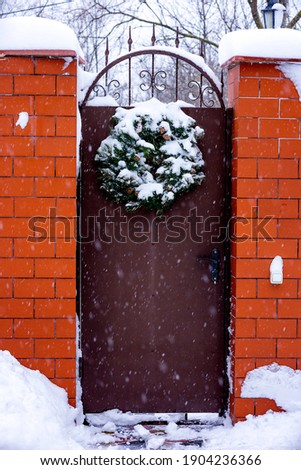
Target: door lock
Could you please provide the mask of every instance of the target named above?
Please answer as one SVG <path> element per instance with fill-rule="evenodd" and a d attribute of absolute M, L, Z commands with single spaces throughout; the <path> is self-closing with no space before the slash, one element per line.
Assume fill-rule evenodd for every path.
<path fill-rule="evenodd" d="M 205 260 L 209 261 L 210 263 L 211 280 L 215 285 L 219 281 L 220 261 L 220 253 L 218 249 L 217 248 L 213 248 L 211 252 L 211 256 L 209 257 L 200 257 L 196 258 L 201 262 Z"/>

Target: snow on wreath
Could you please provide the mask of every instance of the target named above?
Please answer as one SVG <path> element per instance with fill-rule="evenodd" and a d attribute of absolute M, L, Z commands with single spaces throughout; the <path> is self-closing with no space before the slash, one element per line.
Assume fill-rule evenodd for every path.
<path fill-rule="evenodd" d="M 124 204 L 127 210 L 132 211 L 142 207 L 160 213 L 172 204 L 176 198 L 200 184 L 204 178 L 202 170 L 204 163 L 201 153 L 197 145 L 197 140 L 204 136 L 204 130 L 197 126 L 195 120 L 184 113 L 178 103 L 164 104 L 153 98 L 147 102 L 141 103 L 130 109 L 117 108 L 113 121 L 114 126 L 109 137 L 102 141 L 95 158 L 96 167 L 99 174 L 100 186 L 116 203 Z"/>

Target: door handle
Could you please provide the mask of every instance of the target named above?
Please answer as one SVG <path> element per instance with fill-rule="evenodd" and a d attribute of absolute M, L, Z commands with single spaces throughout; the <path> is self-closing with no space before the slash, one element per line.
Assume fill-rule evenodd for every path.
<path fill-rule="evenodd" d="M 220 253 L 218 249 L 217 248 L 213 248 L 211 252 L 211 256 L 209 257 L 197 257 L 198 261 L 203 262 L 201 261 L 208 260 L 210 263 L 211 279 L 214 284 L 215 284 L 219 281 L 220 261 Z"/>

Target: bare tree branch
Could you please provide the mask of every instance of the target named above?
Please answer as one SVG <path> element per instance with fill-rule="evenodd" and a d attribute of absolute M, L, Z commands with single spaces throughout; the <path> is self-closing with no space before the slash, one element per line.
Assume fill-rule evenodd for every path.
<path fill-rule="evenodd" d="M 295 26 L 301 18 L 301 10 L 299 10 L 299 12 L 291 19 L 293 20 L 290 20 L 286 26 L 288 28 L 294 28 Z"/>
<path fill-rule="evenodd" d="M 160 21 L 154 21 L 150 19 L 141 18 L 133 14 L 128 13 L 118 10 L 114 11 L 110 10 L 106 7 L 105 8 L 107 15 L 113 16 L 117 15 L 128 18 L 131 22 L 135 20 L 144 23 L 161 27 L 169 30 L 175 33 L 177 32 L 177 28 L 169 25 Z M 214 47 L 218 48 L 218 44 L 215 42 L 201 36 L 194 34 L 190 32 L 179 31 L 179 34 L 183 37 L 191 39 L 195 39 L 206 43 Z M 123 24 L 125 20 L 121 20 L 118 24 Z M 128 22 L 128 20 L 125 21 Z"/>
<path fill-rule="evenodd" d="M 247 0 L 250 7 L 252 16 L 255 23 L 258 29 L 263 29 L 263 26 L 258 9 L 258 4 L 257 0 Z"/>

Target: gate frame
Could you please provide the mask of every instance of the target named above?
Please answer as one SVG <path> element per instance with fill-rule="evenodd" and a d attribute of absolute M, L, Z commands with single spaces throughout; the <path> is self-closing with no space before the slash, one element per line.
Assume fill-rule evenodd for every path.
<path fill-rule="evenodd" d="M 202 76 L 206 79 L 212 88 L 211 94 L 213 92 L 217 98 L 219 106 L 225 115 L 225 157 L 224 161 L 225 183 L 225 217 L 227 221 L 231 221 L 231 178 L 232 156 L 232 134 L 233 110 L 226 108 L 223 98 L 223 83 L 217 83 L 213 74 L 201 57 L 197 56 L 199 64 L 197 64 L 192 60 L 193 54 L 186 52 L 183 55 L 180 48 L 156 47 L 152 47 L 128 52 L 106 65 L 97 75 L 89 87 L 79 108 L 80 108 L 81 115 L 86 106 L 93 108 L 97 106 L 89 105 L 89 98 L 101 78 L 107 75 L 108 71 L 126 60 L 131 68 L 131 58 L 146 55 L 152 55 L 152 72 L 151 76 L 152 98 L 154 93 L 156 74 L 154 70 L 154 59 L 155 55 L 165 55 L 176 59 L 176 66 L 178 70 L 178 60 L 181 60 L 195 68 L 200 74 L 200 90 L 202 85 Z M 227 239 L 224 245 L 226 257 L 225 263 L 224 296 L 224 317 L 225 321 L 224 328 L 224 390 L 223 407 L 220 415 L 223 417 L 229 408 L 230 392 L 229 369 L 230 349 L 230 337 L 229 333 L 230 319 L 230 306 L 231 302 L 230 295 L 230 247 L 229 226 L 226 226 Z M 77 243 L 77 293 L 77 308 L 79 319 L 79 343 L 81 344 L 82 335 L 81 334 L 82 308 L 81 295 L 81 242 Z M 81 168 L 78 175 L 78 229 L 81 223 L 82 179 Z M 200 104 L 199 109 L 213 106 L 206 106 L 200 92 Z M 79 379 L 82 379 L 82 358 L 79 359 Z M 118 105 L 121 107 L 131 107 L 131 92 L 129 92 L 129 105 Z M 80 161 L 82 161 L 83 151 L 81 142 L 80 149 Z M 178 99 L 178 83 L 176 83 L 176 99 Z M 100 85 L 103 90 L 105 96 L 109 95 L 103 86 Z M 129 88 L 131 85 L 131 76 L 129 71 Z M 176 80 L 178 80 L 178 71 L 176 73 Z M 76 231 L 79 235 L 80 230 Z"/>

